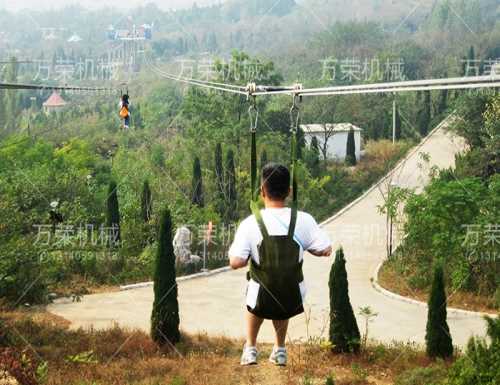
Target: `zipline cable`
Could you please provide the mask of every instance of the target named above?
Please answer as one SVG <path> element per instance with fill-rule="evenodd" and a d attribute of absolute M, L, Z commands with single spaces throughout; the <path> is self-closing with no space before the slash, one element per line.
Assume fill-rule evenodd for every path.
<path fill-rule="evenodd" d="M 264 95 L 293 94 L 297 93 L 304 96 L 342 95 L 362 93 L 375 93 L 400 92 L 424 90 L 458 89 L 477 88 L 497 87 L 500 80 L 500 76 L 496 75 L 488 76 L 433 79 L 398 82 L 392 82 L 368 84 L 314 88 L 307 88 L 299 90 L 294 90 L 289 87 L 281 90 L 259 90 L 258 88 L 254 94 L 258 96 Z M 259 88 L 262 89 L 266 87 L 264 86 Z"/>
<path fill-rule="evenodd" d="M 46 85 L 29 84 L 17 83 L 6 83 L 0 82 L 0 89 L 13 90 L 50 90 L 73 91 L 81 91 L 104 92 L 112 92 L 116 94 L 117 90 L 113 88 L 102 88 L 90 87 L 68 86 Z"/>
<path fill-rule="evenodd" d="M 249 94 L 246 91 L 247 87 L 223 83 L 214 82 L 201 80 L 174 75 L 166 72 L 160 69 L 153 64 L 149 58 L 145 57 L 145 61 L 148 66 L 156 73 L 161 76 L 170 80 L 176 81 L 196 86 L 217 90 L 238 94 L 245 95 Z"/>

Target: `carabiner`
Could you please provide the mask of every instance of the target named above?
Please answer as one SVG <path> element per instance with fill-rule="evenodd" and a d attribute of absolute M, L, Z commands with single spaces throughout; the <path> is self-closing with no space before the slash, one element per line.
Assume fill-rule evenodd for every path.
<path fill-rule="evenodd" d="M 257 110 L 256 97 L 252 96 L 253 98 L 250 106 L 248 110 L 248 112 L 250 120 L 250 131 L 252 132 L 256 132 L 258 123 L 259 113 L 258 108 Z"/>

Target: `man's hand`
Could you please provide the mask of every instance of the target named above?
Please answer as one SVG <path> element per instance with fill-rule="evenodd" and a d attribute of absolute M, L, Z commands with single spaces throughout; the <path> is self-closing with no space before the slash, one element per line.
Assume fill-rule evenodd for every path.
<path fill-rule="evenodd" d="M 230 257 L 229 260 L 229 264 L 231 268 L 236 270 L 237 269 L 245 267 L 248 263 L 248 259 L 247 258 L 235 257 Z"/>
<path fill-rule="evenodd" d="M 330 257 L 332 253 L 333 248 L 330 246 L 329 247 L 323 250 L 319 251 L 312 250 L 308 250 L 308 252 L 315 256 L 320 257 Z"/>

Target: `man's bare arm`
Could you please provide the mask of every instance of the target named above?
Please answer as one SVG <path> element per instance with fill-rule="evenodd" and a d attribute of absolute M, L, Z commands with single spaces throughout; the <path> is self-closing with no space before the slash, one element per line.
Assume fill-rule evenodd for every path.
<path fill-rule="evenodd" d="M 248 259 L 239 257 L 230 257 L 229 260 L 230 267 L 233 269 L 237 269 L 245 267 L 248 263 Z"/>
<path fill-rule="evenodd" d="M 315 256 L 320 257 L 330 257 L 332 253 L 332 248 L 330 245 L 329 247 L 325 249 L 320 251 L 312 250 L 308 250 L 308 252 Z"/>

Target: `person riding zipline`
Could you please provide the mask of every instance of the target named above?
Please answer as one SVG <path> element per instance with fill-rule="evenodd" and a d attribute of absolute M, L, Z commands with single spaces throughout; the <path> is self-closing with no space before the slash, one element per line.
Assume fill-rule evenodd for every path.
<path fill-rule="evenodd" d="M 286 365 L 287 357 L 285 342 L 289 318 L 304 312 L 303 303 L 306 291 L 302 272 L 303 254 L 305 249 L 315 256 L 328 257 L 332 254 L 331 241 L 312 216 L 304 212 L 297 212 L 295 198 L 292 208 L 286 208 L 285 201 L 290 193 L 290 172 L 285 166 L 271 163 L 263 167 L 260 193 L 266 209 L 260 210 L 254 206 L 252 210 L 253 214 L 241 222 L 229 251 L 230 265 L 233 269 L 243 268 L 250 262 L 250 269 L 247 276 L 248 282 L 246 297 L 246 332 L 247 336 L 241 359 L 241 365 L 251 365 L 257 363 L 256 339 L 261 325 L 264 319 L 272 320 L 275 331 L 275 344 L 269 359 L 273 363 L 280 366 Z"/>
<path fill-rule="evenodd" d="M 130 125 L 130 110 L 129 95 L 127 94 L 123 94 L 120 101 L 120 109 L 119 114 L 120 116 L 123 120 L 123 127 L 124 129 L 128 129 Z"/>

